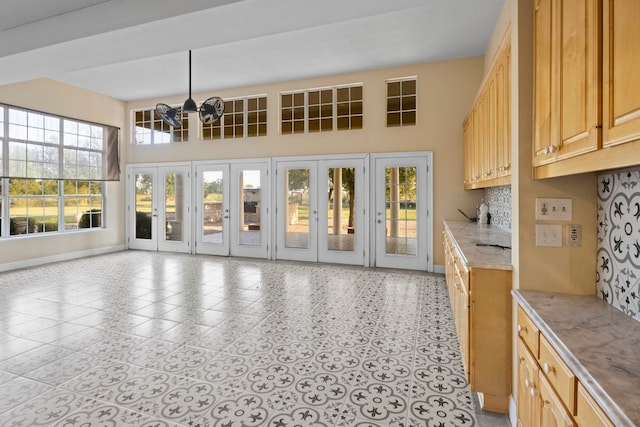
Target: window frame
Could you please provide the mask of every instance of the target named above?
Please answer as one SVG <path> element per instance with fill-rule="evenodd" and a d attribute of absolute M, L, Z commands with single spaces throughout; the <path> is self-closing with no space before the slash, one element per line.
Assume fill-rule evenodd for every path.
<path fill-rule="evenodd" d="M 204 141 L 222 141 L 232 139 L 243 139 L 267 136 L 268 132 L 268 98 L 266 94 L 256 94 L 224 99 L 225 105 L 225 111 L 222 117 L 218 120 L 210 124 L 200 123 L 199 130 L 199 140 Z M 249 110 L 249 101 L 255 100 L 258 107 L 261 99 L 265 100 L 265 109 Z M 261 112 L 264 112 L 265 118 L 264 122 L 257 121 L 257 123 L 249 122 L 249 115 L 255 113 L 258 118 Z M 249 133 L 249 128 L 254 125 L 259 129 L 262 124 L 266 133 L 254 135 Z M 242 102 L 242 110 L 240 113 L 235 107 L 238 102 Z M 227 105 L 230 103 L 234 106 L 233 112 L 228 111 Z M 238 125 L 236 121 L 237 116 L 242 118 L 242 124 Z M 233 119 L 232 123 L 226 123 L 232 117 Z M 231 128 L 231 135 L 226 131 Z M 242 135 L 238 135 L 238 130 L 241 130 Z"/>
<path fill-rule="evenodd" d="M 99 185 L 101 194 L 87 194 L 85 198 L 92 200 L 99 199 L 100 227 L 90 227 L 98 230 L 106 228 L 104 218 L 106 207 L 105 180 L 112 179 L 105 176 L 105 158 L 108 154 L 108 138 L 105 125 L 6 104 L 0 104 L 0 162 L 5 173 L 0 178 L 0 239 L 26 238 L 44 235 L 61 234 L 84 229 L 79 227 L 65 230 L 65 205 L 64 182 L 74 182 L 77 190 L 79 182 L 87 182 L 89 186 Z M 68 177 L 65 150 L 75 153 L 76 162 L 71 164 L 74 176 Z M 17 146 L 24 145 L 25 155 L 24 159 L 10 156 L 12 143 Z M 23 201 L 25 208 L 24 215 L 12 215 L 12 203 L 17 200 Z M 12 221 L 23 221 L 24 233 L 11 234 Z M 24 181 L 22 192 L 12 195 L 13 180 Z M 51 159 L 38 158 L 37 151 L 49 147 Z M 24 162 L 24 166 L 10 171 L 10 161 Z M 41 214 L 29 215 L 29 201 L 33 201 L 37 213 L 41 209 Z M 28 184 L 32 182 L 39 182 L 41 192 L 29 193 L 35 188 Z M 56 229 L 47 232 L 47 226 L 55 216 Z M 50 173 L 40 169 L 39 163 L 52 165 Z M 83 168 L 89 168 L 85 179 L 79 179 Z M 47 214 L 47 208 L 55 207 L 55 214 Z M 76 208 L 76 223 L 80 220 L 78 209 Z M 38 226 L 38 231 L 33 231 L 32 222 Z M 97 162 L 91 162 L 92 154 L 96 156 Z M 19 171 L 25 169 L 22 173 L 12 174 L 13 170 Z M 30 115 L 33 119 L 34 125 L 29 125 Z M 89 210 L 93 209 L 93 202 L 89 202 Z M 77 156 L 77 152 L 84 152 L 84 156 Z M 16 115 L 17 120 L 12 120 L 11 115 Z M 29 155 L 37 156 L 30 161 Z M 26 116 L 26 120 L 19 119 Z M 37 168 L 34 174 L 33 167 Z"/>
<path fill-rule="evenodd" d="M 189 114 L 182 112 L 182 105 L 172 106 L 179 109 L 182 117 L 182 125 L 179 129 L 165 123 L 155 112 L 155 108 L 137 108 L 131 110 L 131 144 L 137 146 L 147 146 L 162 145 L 178 143 L 189 141 Z M 150 127 L 139 126 L 143 129 L 147 129 L 149 134 L 150 142 L 137 142 L 138 131 L 138 127 L 137 113 L 150 113 L 149 121 L 143 121 L 139 123 L 148 123 Z M 155 141 L 157 135 L 169 135 L 168 141 Z M 161 129 L 156 131 L 153 127 L 155 123 L 159 123 Z M 180 134 L 180 139 L 176 139 L 176 134 Z"/>
<path fill-rule="evenodd" d="M 347 84 L 288 91 L 279 92 L 279 131 L 280 135 L 309 134 L 350 130 L 361 130 L 364 126 L 364 85 L 361 81 Z M 303 95 L 303 103 L 302 105 L 304 113 L 302 119 L 294 117 L 294 110 L 302 108 L 293 99 L 291 105 L 284 105 L 283 96 L 290 96 Z M 338 90 L 349 89 L 349 100 L 338 102 Z M 361 88 L 361 99 L 355 101 L 351 99 L 351 88 Z M 338 115 L 338 104 L 348 104 L 349 108 L 349 115 Z M 355 115 L 351 113 L 351 105 L 355 102 L 361 103 L 361 112 Z M 331 91 L 331 103 L 322 103 L 322 92 Z M 311 93 L 316 93 L 317 91 L 319 99 L 319 104 L 310 104 L 309 98 Z M 322 106 L 331 105 L 331 116 L 322 116 Z M 311 117 L 309 111 L 313 106 L 319 108 L 319 117 Z M 349 122 L 349 127 L 341 128 L 338 126 L 339 120 L 347 118 Z M 360 118 L 361 127 L 352 127 L 352 121 L 354 117 Z M 323 120 L 331 119 L 331 129 L 325 129 L 322 124 Z M 303 130 L 296 131 L 295 126 L 296 122 L 303 122 Z M 319 121 L 319 125 L 317 129 L 311 127 L 310 120 Z M 291 110 L 291 119 L 285 117 L 284 109 Z M 291 130 L 285 130 L 285 124 L 291 124 Z"/>
<path fill-rule="evenodd" d="M 418 125 L 418 80 L 417 76 L 408 76 L 406 77 L 387 79 L 385 82 L 385 98 L 386 102 L 385 123 L 387 128 L 393 128 Z M 413 93 L 404 95 L 403 90 L 403 84 L 406 82 L 414 82 L 415 88 Z M 400 83 L 400 88 L 399 95 L 389 96 L 389 86 L 394 83 Z M 410 97 L 414 97 L 414 101 L 413 108 L 404 109 L 404 98 L 408 98 Z M 398 99 L 399 110 L 389 110 L 390 99 Z M 389 120 L 390 114 L 398 114 L 399 119 L 397 124 L 390 124 Z M 408 122 L 405 124 L 404 118 L 405 114 L 413 113 L 414 117 L 413 122 Z"/>

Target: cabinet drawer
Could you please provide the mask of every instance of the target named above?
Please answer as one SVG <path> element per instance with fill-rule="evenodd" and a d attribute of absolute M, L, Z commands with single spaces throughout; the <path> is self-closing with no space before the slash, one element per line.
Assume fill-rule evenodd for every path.
<path fill-rule="evenodd" d="M 611 422 L 581 383 L 579 381 L 578 383 L 575 419 L 579 427 L 614 427 L 614 424 Z"/>
<path fill-rule="evenodd" d="M 534 356 L 537 358 L 539 354 L 539 329 L 535 326 L 533 322 L 519 305 L 517 316 L 518 322 L 517 327 L 518 335 L 525 343 Z"/>
<path fill-rule="evenodd" d="M 576 379 L 573 373 L 553 348 L 544 336 L 540 334 L 540 350 L 539 363 L 542 371 L 561 399 L 569 411 L 573 414 L 575 409 Z"/>

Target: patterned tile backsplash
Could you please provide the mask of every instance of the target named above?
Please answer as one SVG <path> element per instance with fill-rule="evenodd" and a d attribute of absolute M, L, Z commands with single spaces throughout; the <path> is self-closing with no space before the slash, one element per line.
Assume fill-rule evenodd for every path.
<path fill-rule="evenodd" d="M 494 187 L 486 188 L 484 192 L 484 200 L 488 205 L 491 216 L 491 224 L 505 231 L 511 232 L 512 213 L 511 208 L 512 199 L 511 194 L 511 186 L 501 186 L 499 187 Z"/>
<path fill-rule="evenodd" d="M 598 229 L 597 250 L 597 272 L 596 281 L 597 291 L 604 300 L 636 320 L 640 322 L 640 168 L 598 175 L 598 188 L 597 225 Z"/>

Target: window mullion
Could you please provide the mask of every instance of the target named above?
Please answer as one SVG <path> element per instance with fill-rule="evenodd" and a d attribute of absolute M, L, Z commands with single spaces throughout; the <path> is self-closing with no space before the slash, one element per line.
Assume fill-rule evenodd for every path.
<path fill-rule="evenodd" d="M 58 181 L 58 232 L 65 231 L 65 222 L 64 199 L 64 180 L 60 179 Z"/>

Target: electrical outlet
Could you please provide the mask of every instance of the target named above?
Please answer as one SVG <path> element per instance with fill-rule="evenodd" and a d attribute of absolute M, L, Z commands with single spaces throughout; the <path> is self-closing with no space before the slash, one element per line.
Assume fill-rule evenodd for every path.
<path fill-rule="evenodd" d="M 557 198 L 536 198 L 536 208 L 535 219 L 538 220 L 561 221 L 572 221 L 572 199 L 566 198 L 559 199 Z"/>
<path fill-rule="evenodd" d="M 535 227 L 536 246 L 555 247 L 562 247 L 562 226 L 553 224 L 536 224 Z"/>

